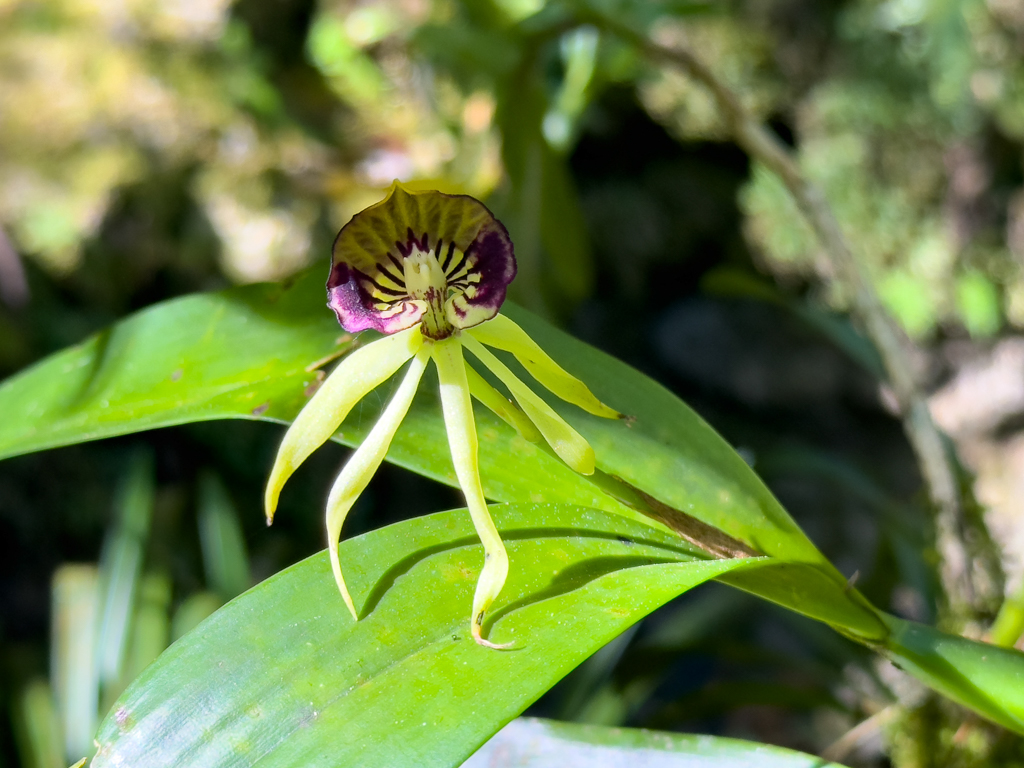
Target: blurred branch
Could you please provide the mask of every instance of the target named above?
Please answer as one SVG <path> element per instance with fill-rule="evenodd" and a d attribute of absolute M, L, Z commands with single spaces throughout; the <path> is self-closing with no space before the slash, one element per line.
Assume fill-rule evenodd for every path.
<path fill-rule="evenodd" d="M 860 745 L 869 739 L 877 737 L 881 730 L 900 715 L 900 705 L 892 704 L 882 709 L 859 723 L 823 750 L 819 755 L 825 760 L 837 762 L 847 759 Z"/>
<path fill-rule="evenodd" d="M 662 45 L 614 20 L 603 17 L 588 19 L 639 48 L 650 59 L 678 67 L 705 86 L 713 95 L 737 143 L 753 158 L 782 178 L 800 210 L 816 234 L 834 270 L 845 283 L 851 295 L 853 310 L 882 356 L 889 382 L 899 403 L 905 429 L 916 456 L 935 511 L 935 543 L 941 559 L 940 576 L 957 629 L 962 629 L 963 622 L 979 613 L 980 594 L 972 573 L 972 559 L 968 554 L 966 543 L 981 538 L 969 535 L 954 459 L 947 450 L 945 438 L 932 420 L 925 395 L 919 387 L 905 351 L 902 334 L 883 307 L 864 266 L 856 259 L 822 191 L 803 176 L 793 155 L 777 136 L 748 112 L 737 95 L 686 47 Z"/>
<path fill-rule="evenodd" d="M 26 276 L 19 257 L 12 244 L 1 227 L 0 230 L 0 302 L 13 309 L 17 309 L 27 304 L 29 297 L 29 290 Z"/>

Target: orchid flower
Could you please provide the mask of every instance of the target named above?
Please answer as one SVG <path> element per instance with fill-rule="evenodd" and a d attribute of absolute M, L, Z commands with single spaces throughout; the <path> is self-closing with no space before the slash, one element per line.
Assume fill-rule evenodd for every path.
<path fill-rule="evenodd" d="M 479 475 L 477 435 L 471 398 L 475 398 L 532 442 L 543 440 L 576 472 L 593 474 L 595 454 L 586 440 L 486 348 L 490 346 L 512 354 L 537 381 L 559 397 L 597 416 L 619 419 L 622 415 L 600 402 L 583 383 L 558 366 L 516 323 L 498 312 L 517 270 L 509 233 L 484 205 L 470 196 L 411 191 L 396 181 L 384 200 L 355 215 L 336 237 L 327 289 L 329 304 L 346 332 L 377 331 L 385 336 L 350 353 L 326 379 L 286 432 L 268 481 L 265 503 L 268 525 L 272 521 L 282 486 L 303 460 L 332 436 L 356 403 L 408 363 L 403 379 L 371 431 L 351 455 L 335 481 L 327 500 L 326 521 L 331 567 L 343 600 L 355 619 L 359 617 L 342 573 L 337 549 L 345 517 L 381 463 L 409 407 L 430 359 L 434 361 L 440 385 L 440 398 L 454 469 L 485 554 L 472 605 L 471 634 L 480 645 L 500 648 L 482 637 L 483 617 L 503 587 L 509 568 L 507 553 L 489 513 Z M 507 388 L 513 400 L 500 393 L 466 361 L 465 349 Z"/>

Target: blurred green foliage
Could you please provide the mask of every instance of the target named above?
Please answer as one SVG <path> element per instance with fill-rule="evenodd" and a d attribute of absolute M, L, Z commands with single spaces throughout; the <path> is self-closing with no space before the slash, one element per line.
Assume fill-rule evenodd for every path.
<path fill-rule="evenodd" d="M 1024 14 L 1017 3 L 891 0 L 845 4 L 836 10 L 829 48 L 816 63 L 805 57 L 784 60 L 777 45 L 768 49 L 777 62 L 792 65 L 775 69 L 776 89 L 744 83 L 771 103 L 761 114 L 783 117 L 792 128 L 804 171 L 823 186 L 860 259 L 870 267 L 886 305 L 911 336 L 924 340 L 940 329 L 960 326 L 976 337 L 992 337 L 1004 323 L 1024 326 L 1024 250 L 1019 237 L 1021 158 L 1004 157 L 1024 138 L 1021 95 L 1024 84 Z M 757 172 L 742 196 L 749 237 L 775 271 L 828 277 L 814 246 L 775 179 Z M 830 295 L 832 306 L 845 307 L 846 296 Z"/>
<path fill-rule="evenodd" d="M 527 0 L 321 2 L 312 7 L 286 58 L 264 44 L 285 33 L 272 25 L 290 22 L 255 4 L 6 0 L 0 7 L 0 88 L 6 96 L 0 127 L 0 219 L 20 249 L 57 276 L 75 274 L 125 189 L 161 173 L 180 172 L 199 219 L 216 234 L 221 271 L 235 283 L 284 277 L 307 263 L 309 253 L 395 177 L 486 196 L 497 190 L 496 206 L 511 222 L 522 261 L 519 299 L 558 314 L 561 301 L 580 301 L 593 291 L 592 255 L 579 201 L 563 159 L 574 147 L 587 106 L 613 83 L 635 83 L 644 106 L 684 141 L 722 139 L 726 129 L 707 93 L 678 73 L 652 68 L 598 27 L 573 24 L 574 3 Z M 824 188 L 891 310 L 912 336 L 924 339 L 941 327 L 964 327 L 972 336 L 989 337 L 1005 323 L 1024 326 L 1024 205 L 1020 204 L 1021 163 L 998 157 L 1024 138 L 1024 16 L 1016 3 L 996 0 L 862 0 L 807 9 L 800 1 L 619 4 L 593 1 L 592 8 L 619 21 L 651 29 L 662 42 L 685 38 L 758 116 L 787 126 L 806 172 Z M 771 270 L 810 279 L 828 277 L 814 243 L 776 180 L 757 170 L 741 193 L 747 240 Z M 202 234 L 178 231 L 172 259 L 186 267 L 190 242 Z M 152 242 L 131 269 L 160 269 Z M 828 283 L 826 299 L 836 308 L 846 306 L 842 290 Z"/>

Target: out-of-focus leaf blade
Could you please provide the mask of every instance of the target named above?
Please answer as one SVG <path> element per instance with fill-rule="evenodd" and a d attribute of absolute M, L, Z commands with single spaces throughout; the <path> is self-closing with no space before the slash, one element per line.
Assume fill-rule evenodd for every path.
<path fill-rule="evenodd" d="M 758 560 L 701 560 L 672 536 L 603 512 L 562 505 L 495 506 L 495 517 L 511 556 L 510 578 L 496 604 L 487 630 L 494 641 L 515 643 L 512 650 L 501 652 L 476 645 L 468 630 L 472 593 L 483 554 L 466 511 L 456 510 L 400 523 L 342 543 L 341 556 L 362 620 L 354 623 L 337 593 L 325 552 L 310 558 L 264 582 L 232 602 L 170 648 L 129 689 L 101 725 L 94 767 L 125 765 L 213 767 L 259 762 L 260 766 L 388 765 L 392 768 L 457 765 L 573 667 L 636 620 L 678 594 L 727 570 L 758 565 Z"/>
<path fill-rule="evenodd" d="M 1024 734 L 1024 653 L 944 633 L 931 627 L 886 615 L 886 620 L 892 631 L 883 651 L 895 664 L 945 695 L 1015 732 Z"/>
<path fill-rule="evenodd" d="M 990 641 L 996 645 L 1013 648 L 1024 633 L 1024 589 L 1019 588 L 1016 592 L 1007 597 L 1000 609 L 990 631 Z"/>
<path fill-rule="evenodd" d="M 753 765 L 764 768 L 839 768 L 836 764 L 823 762 L 822 758 L 762 744 L 718 737 L 568 723 L 532 718 L 521 718 L 510 723 L 464 764 L 462 768 L 483 768 L 497 764 L 529 768 L 563 768 L 567 766 L 586 766 L 590 768 L 634 768 L 639 765 L 645 768 L 748 768 Z"/>
<path fill-rule="evenodd" d="M 22 763 L 26 768 L 65 768 L 61 727 L 50 686 L 45 679 L 38 678 L 29 682 L 19 693 L 13 704 L 14 733 Z"/>
<path fill-rule="evenodd" d="M 516 66 L 521 54 L 514 39 L 500 30 L 474 27 L 458 22 L 450 22 L 442 25 L 428 24 L 417 27 L 411 41 L 419 52 L 437 66 L 452 74 L 468 87 L 478 86 L 482 77 L 497 78 L 505 75 Z"/>
<path fill-rule="evenodd" d="M 208 585 L 225 600 L 230 600 L 252 585 L 248 558 L 241 526 L 236 510 L 222 481 L 215 474 L 207 473 L 200 478 L 199 491 L 199 526 L 204 565 Z"/>
<path fill-rule="evenodd" d="M 726 266 L 711 270 L 702 278 L 701 285 L 703 290 L 713 295 L 757 300 L 784 308 L 832 343 L 853 361 L 879 380 L 885 380 L 887 376 L 884 365 L 876 348 L 848 319 L 827 310 L 812 302 L 798 299 L 786 294 L 770 281 L 747 270 Z"/>
<path fill-rule="evenodd" d="M 75 760 L 92 751 L 92 738 L 95 731 L 99 701 L 99 679 L 96 661 L 96 648 L 99 610 L 98 568 L 91 565 L 64 565 L 55 572 L 52 582 L 52 611 L 51 672 L 55 699 L 63 733 L 65 758 Z"/>
<path fill-rule="evenodd" d="M 111 529 L 101 559 L 99 575 L 102 603 L 97 650 L 98 656 L 97 663 L 101 684 L 106 688 L 115 688 L 114 695 L 120 692 L 119 686 L 135 605 L 135 595 L 142 564 L 142 558 L 154 505 L 153 457 L 145 452 L 134 456 L 122 481 L 117 500 L 116 521 Z"/>
<path fill-rule="evenodd" d="M 169 645 L 170 625 L 169 614 L 172 590 L 172 584 L 169 576 L 163 573 L 149 573 L 141 581 L 130 647 L 126 660 L 123 680 L 127 683 L 139 675 Z"/>
<path fill-rule="evenodd" d="M 578 301 L 591 294 L 594 281 L 594 267 L 588 231 L 578 193 L 564 158 L 545 146 L 542 150 L 541 206 L 539 225 L 540 238 L 548 256 L 551 274 L 559 288 L 571 300 Z"/>

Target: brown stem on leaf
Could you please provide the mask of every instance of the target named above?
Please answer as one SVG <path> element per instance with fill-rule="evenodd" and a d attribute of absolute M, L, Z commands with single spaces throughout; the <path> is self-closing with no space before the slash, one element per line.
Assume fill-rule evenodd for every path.
<path fill-rule="evenodd" d="M 626 506 L 665 525 L 683 539 L 717 559 L 760 557 L 764 555 L 745 543 L 730 536 L 721 530 L 659 500 L 620 478 L 597 470 L 589 479 L 603 491 Z"/>

